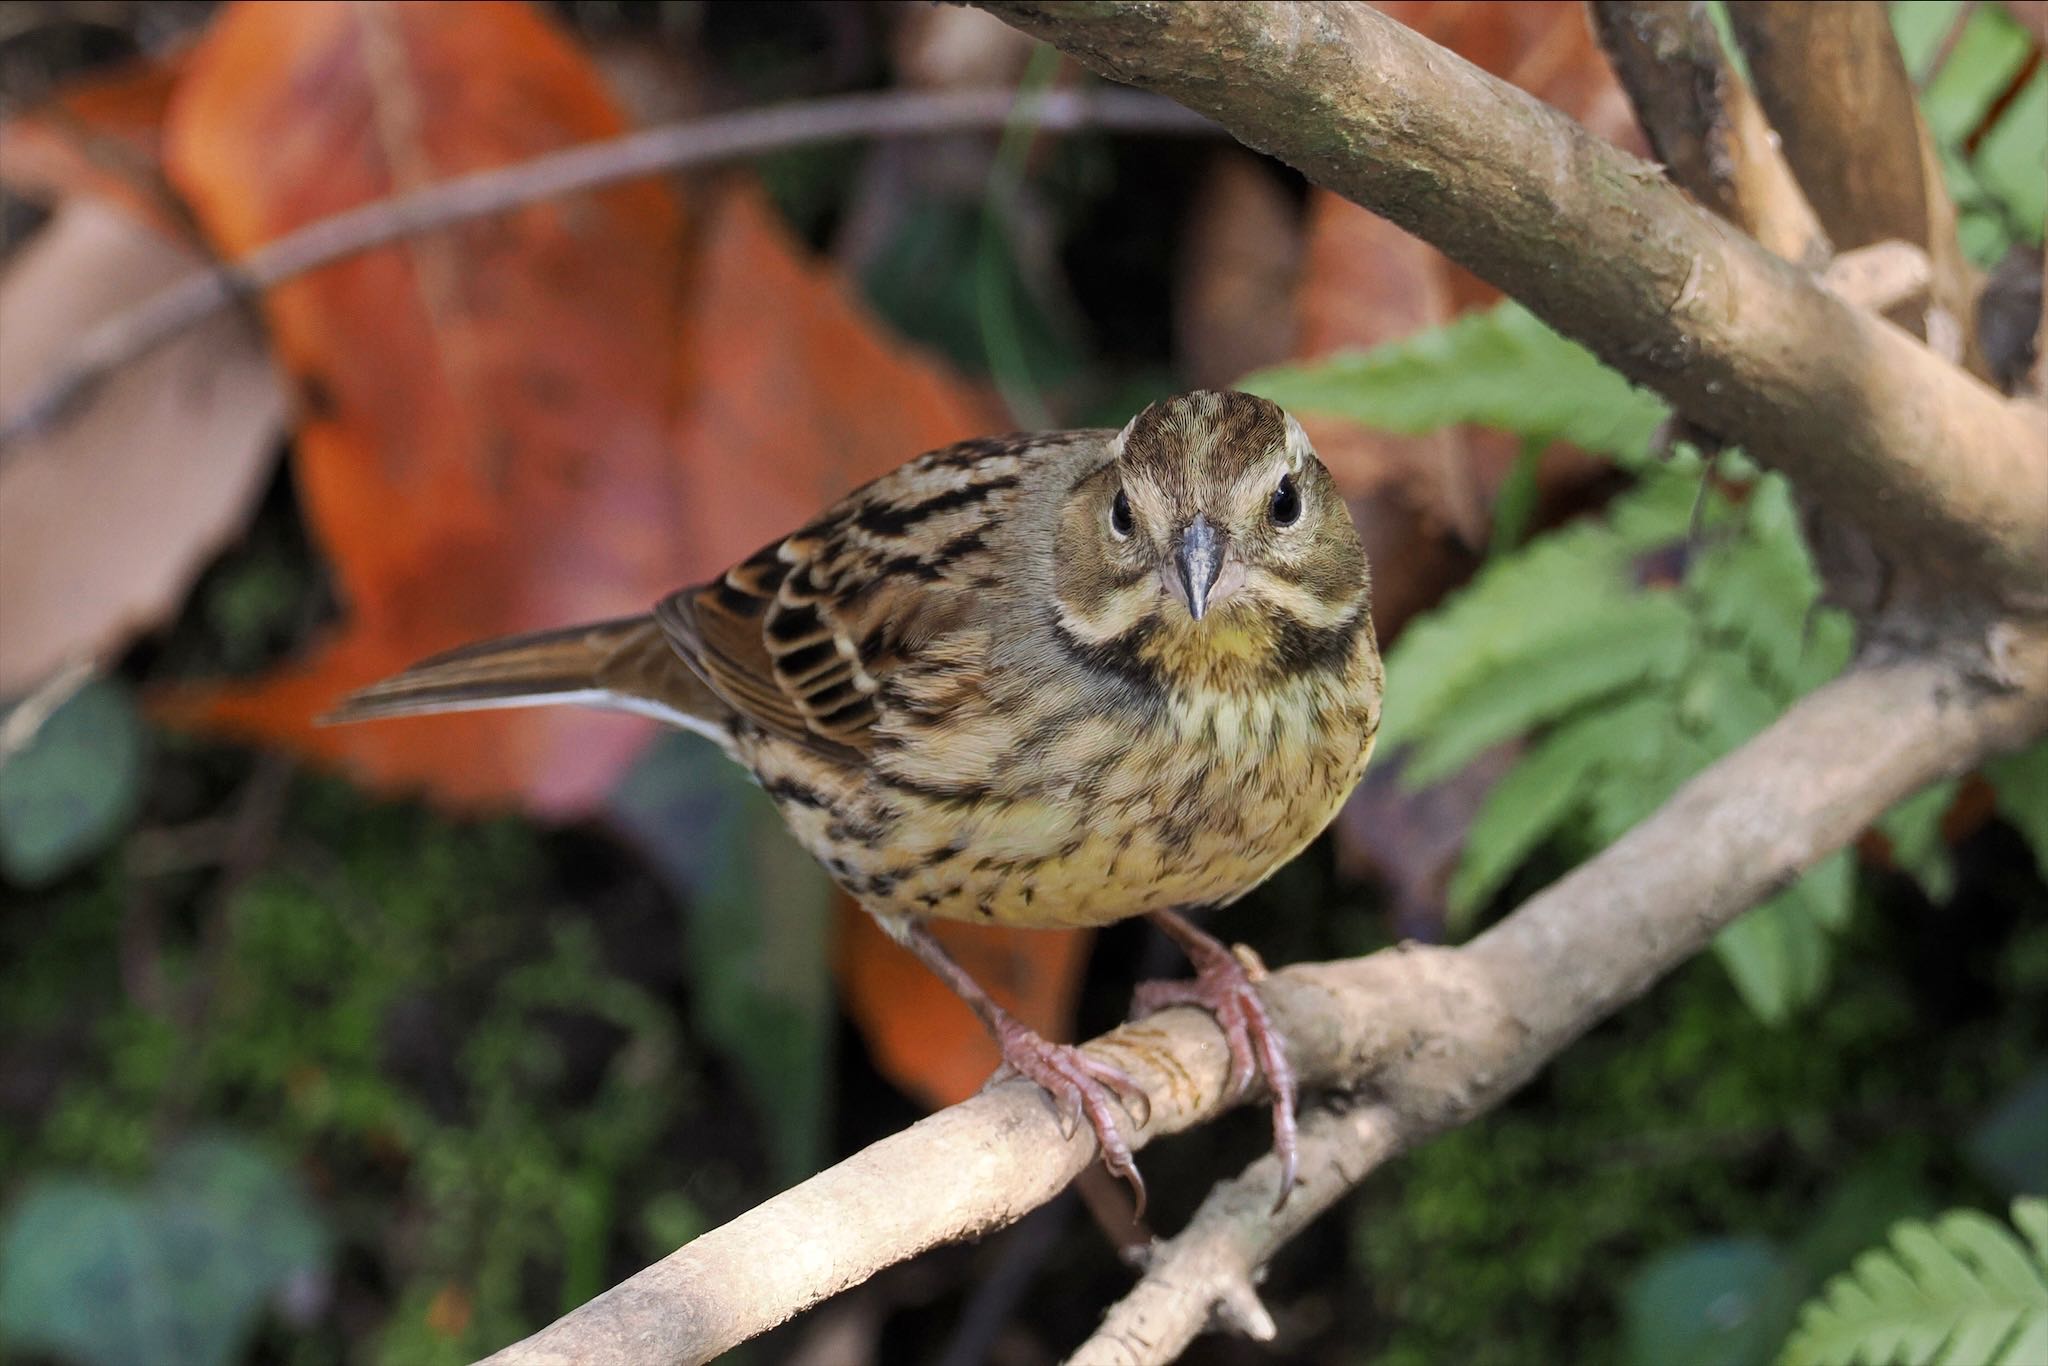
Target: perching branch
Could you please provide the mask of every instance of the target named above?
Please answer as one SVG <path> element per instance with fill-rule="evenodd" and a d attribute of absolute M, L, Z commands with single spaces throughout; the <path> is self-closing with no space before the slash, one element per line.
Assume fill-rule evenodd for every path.
<path fill-rule="evenodd" d="M 2009 609 L 2048 610 L 2048 459 L 2034 419 L 1693 206 L 1654 171 L 1362 6 L 1313 5 L 987 4 L 1107 74 L 1168 92 L 1444 248 L 1712 428 L 1739 439 L 1966 599 L 1979 591 Z M 1801 701 L 1762 735 L 1702 773 L 1636 829 L 1461 950 L 1411 948 L 1276 973 L 1265 989 L 1305 1083 L 1362 1094 L 1364 1104 L 1309 1115 L 1302 1186 L 1280 1215 L 1272 1213 L 1270 1162 L 1217 1189 L 1185 1232 L 1159 1247 L 1144 1279 L 1077 1359 L 1167 1361 L 1215 1316 L 1258 1334 L 1267 1326 L 1249 1284 L 1272 1250 L 1386 1157 L 1499 1101 L 1579 1034 L 1703 946 L 1724 924 L 1851 839 L 1903 795 L 2048 730 L 2048 635 L 2039 626 L 1963 628 L 1921 654 L 1865 663 Z M 703 1360 L 938 1242 L 983 1234 L 1049 1198 L 1092 1157 L 1088 1136 L 1062 1141 L 1040 1096 L 1011 1082 L 922 1122 L 708 1234 L 494 1359 L 500 1363 Z M 1203 1120 L 1224 1103 L 1222 1038 L 1205 1015 L 1177 1010 L 1121 1029 L 1095 1043 L 1149 1088 L 1154 1112 L 1134 1144 Z"/>
<path fill-rule="evenodd" d="M 527 205 L 625 181 L 815 144 L 861 138 L 928 136 L 1003 125 L 1015 115 L 1050 133 L 1092 128 L 1177 134 L 1214 132 L 1214 124 L 1169 101 L 1119 90 L 1087 89 L 1047 92 L 1021 110 L 1016 90 L 999 88 L 859 94 L 745 111 L 654 128 L 455 178 L 316 221 L 256 249 L 238 261 L 189 276 L 84 334 L 71 361 L 0 422 L 0 457 L 12 445 L 44 429 L 100 380 L 231 304 L 322 266 L 419 234 Z"/>
<path fill-rule="evenodd" d="M 1263 988 L 1305 1085 L 1361 1092 L 1371 1102 L 1347 1116 L 1314 1118 L 1303 1151 L 1303 1186 L 1276 1217 L 1270 1161 L 1213 1194 L 1188 1230 L 1158 1249 L 1141 1295 L 1109 1321 L 1133 1361 L 1165 1361 L 1211 1317 L 1203 1286 L 1230 1297 L 1247 1324 L 1259 1319 L 1231 1287 L 1312 1216 L 1402 1147 L 1471 1118 L 1504 1098 L 1572 1040 L 1697 951 L 1727 922 L 1851 839 L 1902 796 L 2048 729 L 2048 635 L 2001 631 L 1983 656 L 1919 657 L 1858 668 L 1805 698 L 1763 734 L 1696 777 L 1641 825 L 1462 949 L 1402 947 L 1358 959 L 1282 969 Z M 495 1366 L 706 1361 L 812 1305 L 934 1245 L 989 1233 L 1052 1198 L 1094 1155 L 1086 1128 L 1067 1141 L 1036 1088 L 1013 1080 L 888 1138 L 698 1239 L 489 1361 Z M 1205 1120 L 1225 1106 L 1223 1037 L 1206 1014 L 1177 1009 L 1121 1028 L 1090 1045 L 1128 1069 L 1153 1097 L 1152 1122 L 1133 1135 L 1134 1146 Z M 1198 1294 L 1172 1294 L 1184 1271 Z"/>
<path fill-rule="evenodd" d="M 1255 0 L 1211 6 L 1120 0 L 1065 4 L 986 0 L 983 7 L 1063 49 L 1103 75 L 1171 95 L 1324 184 L 1428 240 L 1638 381 L 1664 395 L 1692 422 L 1737 442 L 1862 528 L 1890 555 L 1948 590 L 2036 616 L 2048 611 L 2048 440 L 2035 409 L 2009 402 L 1896 329 L 1868 316 L 1686 198 L 1652 166 L 1595 138 L 1561 114 L 1363 5 Z"/>

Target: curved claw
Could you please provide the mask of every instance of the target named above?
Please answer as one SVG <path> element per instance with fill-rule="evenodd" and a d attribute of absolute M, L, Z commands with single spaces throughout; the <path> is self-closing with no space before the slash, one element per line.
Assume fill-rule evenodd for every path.
<path fill-rule="evenodd" d="M 1174 926 L 1161 925 L 1185 948 L 1198 973 L 1192 981 L 1152 981 L 1139 985 L 1134 1000 L 1134 1013 L 1141 1016 L 1176 1005 L 1196 1006 L 1211 1013 L 1225 1037 L 1230 1059 L 1226 1086 L 1230 1097 L 1243 1096 L 1256 1076 L 1263 1075 L 1271 1096 L 1275 1154 L 1280 1164 L 1280 1188 L 1274 1209 L 1283 1207 L 1294 1186 L 1298 1173 L 1297 1080 L 1284 1048 L 1284 1038 L 1271 1021 L 1248 968 L 1227 947 L 1178 917 Z"/>
<path fill-rule="evenodd" d="M 1084 1114 L 1093 1132 L 1106 1169 L 1132 1186 L 1137 1215 L 1143 1215 L 1147 1194 L 1131 1150 L 1110 1106 L 1114 1098 L 1140 1126 L 1150 1120 L 1150 1098 L 1130 1075 L 1116 1065 L 1093 1057 L 1074 1045 L 1054 1044 L 1015 1020 L 1005 1018 L 996 1037 L 1005 1062 L 995 1079 L 1011 1074 L 1027 1077 L 1041 1088 L 1060 1121 L 1063 1136 L 1071 1138 Z"/>

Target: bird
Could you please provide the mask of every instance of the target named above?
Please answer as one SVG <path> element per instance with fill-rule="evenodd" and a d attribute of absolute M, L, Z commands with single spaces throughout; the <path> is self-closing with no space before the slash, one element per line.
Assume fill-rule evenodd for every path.
<path fill-rule="evenodd" d="M 1273 402 L 1243 392 L 1199 390 L 1152 402 L 1123 426 L 974 439 L 917 456 L 711 580 L 672 593 L 643 615 L 490 640 L 436 656 L 348 696 L 323 721 L 342 722 L 473 709 L 571 703 L 642 713 L 706 736 L 756 778 L 798 840 L 852 897 L 969 1005 L 1000 1047 L 1002 1069 L 1038 1083 L 1069 1136 L 1085 1115 L 1107 1168 L 1130 1183 L 1142 1210 L 1145 1190 L 1115 1108 L 1144 1125 L 1150 1101 L 1126 1070 L 1071 1045 L 1051 1043 L 1005 1010 L 945 952 L 929 925 L 945 919 L 1026 929 L 1098 926 L 1144 915 L 1187 954 L 1194 979 L 1140 984 L 1135 1014 L 1192 1004 L 1213 1014 L 1229 1047 L 1228 1091 L 1240 1097 L 1262 1076 L 1270 1099 L 1282 1203 L 1295 1185 L 1297 1076 L 1256 988 L 1264 967 L 1202 930 L 1190 915 L 1237 900 L 1297 854 L 1327 825 L 1364 772 L 1378 728 L 1383 684 L 1365 552 L 1340 492 L 1299 422 Z"/>

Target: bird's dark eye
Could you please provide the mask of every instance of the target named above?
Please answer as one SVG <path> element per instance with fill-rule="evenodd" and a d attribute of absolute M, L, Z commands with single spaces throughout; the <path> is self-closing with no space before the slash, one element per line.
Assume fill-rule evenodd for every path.
<path fill-rule="evenodd" d="M 1134 529 L 1134 519 L 1126 493 L 1120 488 L 1114 498 L 1110 513 L 1111 530 L 1120 538 L 1128 537 Z"/>
<path fill-rule="evenodd" d="M 1301 499 L 1294 478 L 1290 475 L 1283 475 L 1270 500 L 1269 517 L 1276 526 L 1291 526 L 1299 520 L 1302 509 Z"/>

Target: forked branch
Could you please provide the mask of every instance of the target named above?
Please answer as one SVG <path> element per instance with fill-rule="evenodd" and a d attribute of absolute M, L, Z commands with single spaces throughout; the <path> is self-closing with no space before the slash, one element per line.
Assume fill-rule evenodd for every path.
<path fill-rule="evenodd" d="M 1948 591 L 2036 617 L 2048 612 L 2048 438 L 2035 407 L 2012 403 L 1897 329 L 1855 308 L 1685 196 L 1653 166 L 1594 137 L 1553 108 L 1481 71 L 1365 4 L 1264 1 L 1189 5 L 1136 0 L 1064 4 L 984 0 L 981 7 L 1058 46 L 1104 76 L 1171 95 L 1256 147 L 1427 240 L 1671 403 L 1691 422 L 1737 443 L 1865 531 L 1887 554 Z"/>

